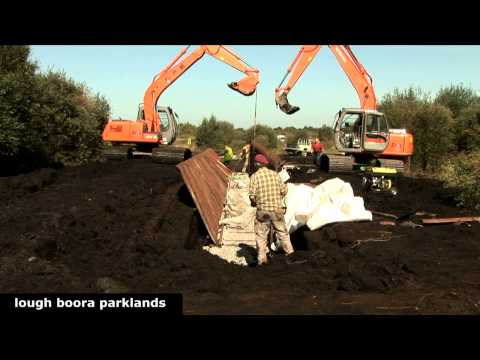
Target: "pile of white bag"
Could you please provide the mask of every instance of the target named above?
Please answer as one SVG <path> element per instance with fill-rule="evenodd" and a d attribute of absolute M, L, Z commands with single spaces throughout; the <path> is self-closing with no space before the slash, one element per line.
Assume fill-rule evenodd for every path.
<path fill-rule="evenodd" d="M 285 216 L 286 224 L 290 234 L 305 224 L 311 230 L 315 230 L 327 224 L 337 222 L 362 221 L 372 221 L 372 213 L 364 208 L 364 202 L 362 197 L 354 196 L 353 190 L 350 184 L 338 178 L 334 178 L 326 181 L 315 187 L 302 184 L 296 184 L 288 183 L 288 193 L 285 199 L 287 210 Z"/>
<path fill-rule="evenodd" d="M 223 211 L 219 223 L 219 230 L 217 236 L 217 245 L 224 245 L 237 246 L 241 244 L 251 245 L 255 246 L 255 238 L 254 225 L 256 208 L 252 207 L 249 197 L 249 186 L 250 180 L 248 174 L 235 172 L 229 178 L 224 204 Z"/>

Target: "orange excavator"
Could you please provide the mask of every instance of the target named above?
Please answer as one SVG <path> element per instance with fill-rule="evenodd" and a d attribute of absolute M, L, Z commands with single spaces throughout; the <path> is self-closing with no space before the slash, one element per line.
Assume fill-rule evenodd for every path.
<path fill-rule="evenodd" d="M 321 156 L 319 166 L 327 171 L 336 172 L 350 172 L 362 165 L 393 168 L 400 172 L 409 167 L 410 158 L 413 153 L 413 136 L 404 129 L 390 129 L 386 118 L 383 113 L 378 112 L 372 78 L 358 60 L 348 45 L 328 45 L 358 94 L 360 101 L 360 108 L 342 108 L 336 115 L 334 125 L 334 141 L 336 149 L 343 154 L 325 154 Z M 297 112 L 300 108 L 289 103 L 287 96 L 307 68 L 320 50 L 321 45 L 303 45 L 299 52 L 289 67 L 279 87 L 275 89 L 275 98 L 277 106 L 288 115 Z M 282 86 L 289 75 L 291 75 L 286 85 Z"/>
<path fill-rule="evenodd" d="M 186 56 L 185 55 L 191 46 L 184 47 L 165 68 L 153 78 L 152 82 L 145 92 L 143 102 L 139 107 L 136 121 L 128 120 L 109 120 L 103 131 L 102 137 L 105 142 L 109 142 L 112 146 L 104 152 L 107 157 L 121 157 L 126 156 L 133 157 L 134 154 L 151 155 L 154 160 L 161 162 L 179 162 L 191 156 L 191 152 L 187 149 L 172 146 L 176 139 L 178 132 L 177 114 L 169 107 L 161 107 L 157 106 L 158 101 L 163 92 L 171 85 L 194 64 L 207 54 L 223 62 L 244 73 L 246 76 L 238 81 L 227 84 L 230 88 L 246 96 L 250 96 L 254 93 L 259 82 L 259 71 L 246 63 L 232 50 L 222 45 L 201 45 Z"/>

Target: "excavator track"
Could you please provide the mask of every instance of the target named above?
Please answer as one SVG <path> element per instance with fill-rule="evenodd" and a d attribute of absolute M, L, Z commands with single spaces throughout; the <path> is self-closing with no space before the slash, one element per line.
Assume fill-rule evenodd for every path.
<path fill-rule="evenodd" d="M 351 156 L 335 154 L 323 154 L 320 161 L 320 165 L 321 169 L 330 173 L 338 173 L 349 174 L 354 172 L 354 167 L 355 161 L 353 157 Z"/>
<path fill-rule="evenodd" d="M 403 173 L 405 170 L 405 165 L 404 161 L 400 160 L 390 159 L 378 159 L 379 162 L 381 167 L 392 168 L 396 169 L 398 173 Z"/>
<path fill-rule="evenodd" d="M 115 146 L 109 147 L 103 150 L 102 154 L 105 159 L 110 160 L 121 160 L 126 159 L 132 156 L 132 147 L 130 146 L 124 146 L 119 145 Z"/>
<path fill-rule="evenodd" d="M 161 145 L 152 149 L 152 161 L 156 163 L 166 164 L 170 164 L 174 165 L 179 163 L 187 159 L 192 156 L 192 152 L 187 148 L 178 147 L 166 145 Z"/>
<path fill-rule="evenodd" d="M 161 145 L 157 147 L 153 148 L 151 152 L 137 151 L 132 145 L 117 145 L 105 149 L 102 154 L 106 160 L 121 160 L 138 158 L 143 157 L 151 157 L 152 161 L 156 163 L 175 165 L 191 157 L 192 153 L 190 149 L 166 145 Z"/>

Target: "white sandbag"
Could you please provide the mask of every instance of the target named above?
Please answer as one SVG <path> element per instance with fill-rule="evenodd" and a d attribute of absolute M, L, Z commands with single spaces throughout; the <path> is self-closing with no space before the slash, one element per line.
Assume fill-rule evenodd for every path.
<path fill-rule="evenodd" d="M 228 217 L 235 217 L 243 215 L 244 210 L 251 207 L 249 196 L 249 179 L 248 174 L 240 173 L 233 173 L 229 179 L 228 190 L 226 193 L 225 203 L 224 205 L 225 209 L 228 213 Z"/>
<path fill-rule="evenodd" d="M 288 183 L 287 185 L 288 191 L 286 196 L 285 201 L 287 208 L 285 216 L 285 220 L 287 228 L 291 234 L 293 231 L 306 224 L 306 218 L 304 222 L 299 221 L 296 217 L 297 214 L 302 214 L 309 211 L 311 204 L 312 198 L 313 188 L 302 184 L 296 184 Z"/>
<path fill-rule="evenodd" d="M 338 178 L 334 178 L 326 181 L 314 188 L 301 184 L 288 184 L 288 193 L 286 199 L 287 211 L 285 217 L 287 228 L 291 233 L 306 224 L 310 230 L 315 230 L 329 223 L 353 221 L 372 221 L 372 214 L 365 209 L 363 198 L 354 196 L 353 190 L 350 184 Z"/>
<path fill-rule="evenodd" d="M 256 208 L 252 207 L 250 201 L 248 192 L 249 184 L 249 179 L 248 174 L 240 173 L 233 173 L 229 178 L 225 199 L 224 207 L 222 213 L 219 223 L 219 229 L 217 237 L 219 244 L 224 245 L 237 246 L 240 244 L 255 245 L 255 240 L 254 223 Z"/>
<path fill-rule="evenodd" d="M 310 230 L 315 230 L 327 224 L 342 221 L 347 217 L 341 213 L 339 208 L 332 205 L 325 206 L 319 206 L 308 220 L 306 224 Z"/>
<path fill-rule="evenodd" d="M 339 191 L 343 188 L 346 183 L 340 179 L 338 178 L 334 178 L 332 179 L 326 180 L 326 181 L 317 186 L 316 185 L 316 190 L 331 194 L 335 193 Z"/>
<path fill-rule="evenodd" d="M 234 217 L 224 218 L 220 220 L 219 225 L 222 226 L 227 225 L 231 229 L 236 229 L 243 230 L 251 228 L 251 225 L 254 224 L 256 212 L 256 208 L 252 207 L 244 208 L 244 212 L 240 215 Z"/>
<path fill-rule="evenodd" d="M 346 202 L 342 204 L 341 209 L 341 210 L 345 215 L 350 216 L 354 216 L 365 211 L 364 202 L 362 197 L 355 197 L 350 201 Z"/>
<path fill-rule="evenodd" d="M 343 182 L 343 184 L 339 184 L 338 182 L 334 184 L 336 186 L 325 187 L 323 191 L 327 193 L 330 200 L 335 206 L 339 207 L 345 202 L 347 202 L 354 197 L 353 189 L 349 183 Z M 337 178 L 333 179 L 334 180 L 341 180 Z"/>
<path fill-rule="evenodd" d="M 308 220 L 306 224 L 310 230 L 315 230 L 330 223 L 341 222 L 364 221 L 372 221 L 372 213 L 363 207 L 363 198 L 357 197 L 345 201 L 339 205 L 332 203 L 330 205 L 324 204 L 317 207 Z"/>

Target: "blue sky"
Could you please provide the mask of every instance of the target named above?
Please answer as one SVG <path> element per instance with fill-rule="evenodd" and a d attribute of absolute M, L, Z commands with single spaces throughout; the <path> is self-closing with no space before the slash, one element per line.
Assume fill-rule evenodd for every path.
<path fill-rule="evenodd" d="M 331 52 L 324 46 L 289 96 L 291 104 L 300 106 L 301 110 L 292 116 L 284 114 L 275 108 L 274 91 L 301 46 L 245 46 L 229 45 L 250 64 L 260 70 L 260 81 L 258 92 L 257 122 L 276 127 L 294 126 L 298 127 L 331 125 L 335 113 L 342 107 L 359 107 L 359 102 L 356 93 Z M 135 119 L 139 102 L 143 102 L 143 94 L 152 79 L 184 46 L 32 46 L 32 59 L 38 62 L 42 71 L 51 68 L 64 71 L 76 81 L 85 82 L 92 91 L 104 95 L 111 104 L 112 118 Z M 462 83 L 480 91 L 480 46 L 355 46 L 353 51 L 373 78 L 377 99 L 397 87 L 402 89 L 411 86 L 420 87 L 435 94 L 441 86 Z M 229 89 L 225 84 L 241 79 L 243 74 L 206 54 L 160 96 L 159 105 L 170 105 L 179 115 L 181 121 L 199 124 L 203 117 L 215 114 L 218 119 L 230 121 L 237 127 L 247 128 L 253 124 L 253 117 L 255 96 L 245 97 Z"/>

